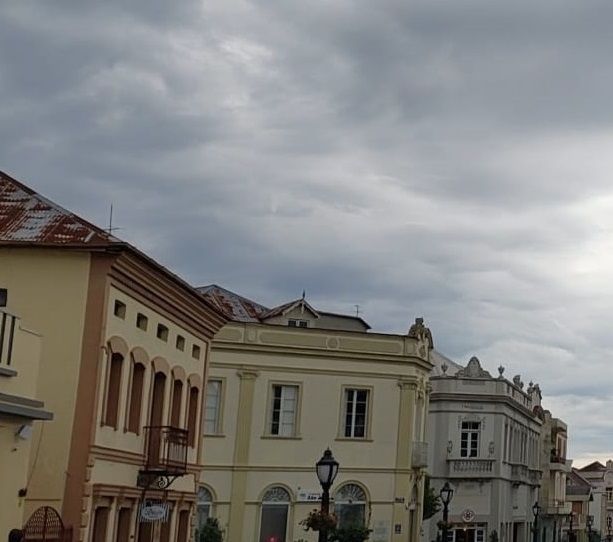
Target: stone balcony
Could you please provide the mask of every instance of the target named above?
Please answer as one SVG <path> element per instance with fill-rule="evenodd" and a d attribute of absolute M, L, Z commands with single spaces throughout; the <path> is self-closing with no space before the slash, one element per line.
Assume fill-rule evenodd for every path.
<path fill-rule="evenodd" d="M 461 458 L 459 459 L 447 459 L 449 471 L 449 477 L 462 478 L 470 477 L 471 478 L 491 478 L 496 476 L 495 469 L 495 459 L 465 458 Z"/>

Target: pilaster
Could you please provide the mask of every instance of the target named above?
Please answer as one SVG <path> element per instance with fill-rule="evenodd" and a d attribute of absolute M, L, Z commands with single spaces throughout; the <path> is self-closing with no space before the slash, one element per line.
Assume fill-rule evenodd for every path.
<path fill-rule="evenodd" d="M 236 467 L 246 466 L 249 461 L 249 453 L 255 384 L 259 372 L 252 370 L 243 369 L 236 372 L 240 379 L 238 410 L 236 429 L 236 438 L 233 462 Z M 242 540 L 243 521 L 245 510 L 245 496 L 247 477 L 247 472 L 241 469 L 233 471 L 231 489 L 228 534 L 228 540 L 237 541 Z"/>

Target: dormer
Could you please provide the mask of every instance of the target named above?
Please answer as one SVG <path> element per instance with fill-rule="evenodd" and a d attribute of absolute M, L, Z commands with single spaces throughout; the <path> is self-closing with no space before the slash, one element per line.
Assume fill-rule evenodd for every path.
<path fill-rule="evenodd" d="M 303 298 L 281 305 L 263 313 L 260 317 L 263 323 L 288 326 L 288 327 L 305 328 L 316 327 L 315 321 L 320 318 L 318 312 Z"/>

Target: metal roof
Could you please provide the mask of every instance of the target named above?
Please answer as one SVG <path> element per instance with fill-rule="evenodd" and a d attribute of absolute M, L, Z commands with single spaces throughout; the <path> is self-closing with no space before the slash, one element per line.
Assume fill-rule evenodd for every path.
<path fill-rule="evenodd" d="M 321 314 L 358 320 L 362 322 L 369 330 L 370 326 L 360 318 L 349 315 L 341 315 L 333 313 L 319 313 L 302 298 L 271 308 L 269 308 L 233 292 L 214 284 L 197 288 L 209 302 L 224 313 L 229 318 L 235 321 L 242 322 L 264 322 L 270 318 L 283 314 L 292 308 L 302 303 L 318 317 Z"/>
<path fill-rule="evenodd" d="M 260 315 L 269 310 L 268 308 L 255 302 L 214 284 L 198 288 L 198 291 L 215 306 L 233 320 L 244 322 L 260 322 Z"/>
<path fill-rule="evenodd" d="M 4 172 L 0 171 L 0 243 L 31 243 L 57 245 L 84 245 L 91 246 L 108 245 L 120 241 L 103 230 L 41 196 Z"/>

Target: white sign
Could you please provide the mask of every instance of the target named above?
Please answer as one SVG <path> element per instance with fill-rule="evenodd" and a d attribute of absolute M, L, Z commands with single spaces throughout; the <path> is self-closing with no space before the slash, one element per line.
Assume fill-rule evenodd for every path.
<path fill-rule="evenodd" d="M 297 502 L 321 502 L 321 492 L 312 491 L 304 490 L 298 490 L 297 495 Z"/>
<path fill-rule="evenodd" d="M 169 514 L 169 507 L 168 503 L 150 502 L 143 502 L 140 507 L 140 522 L 166 522 Z"/>
<path fill-rule="evenodd" d="M 389 530 L 390 532 L 389 522 L 382 520 L 376 520 L 373 525 L 373 531 L 371 537 L 372 542 L 389 542 Z"/>

